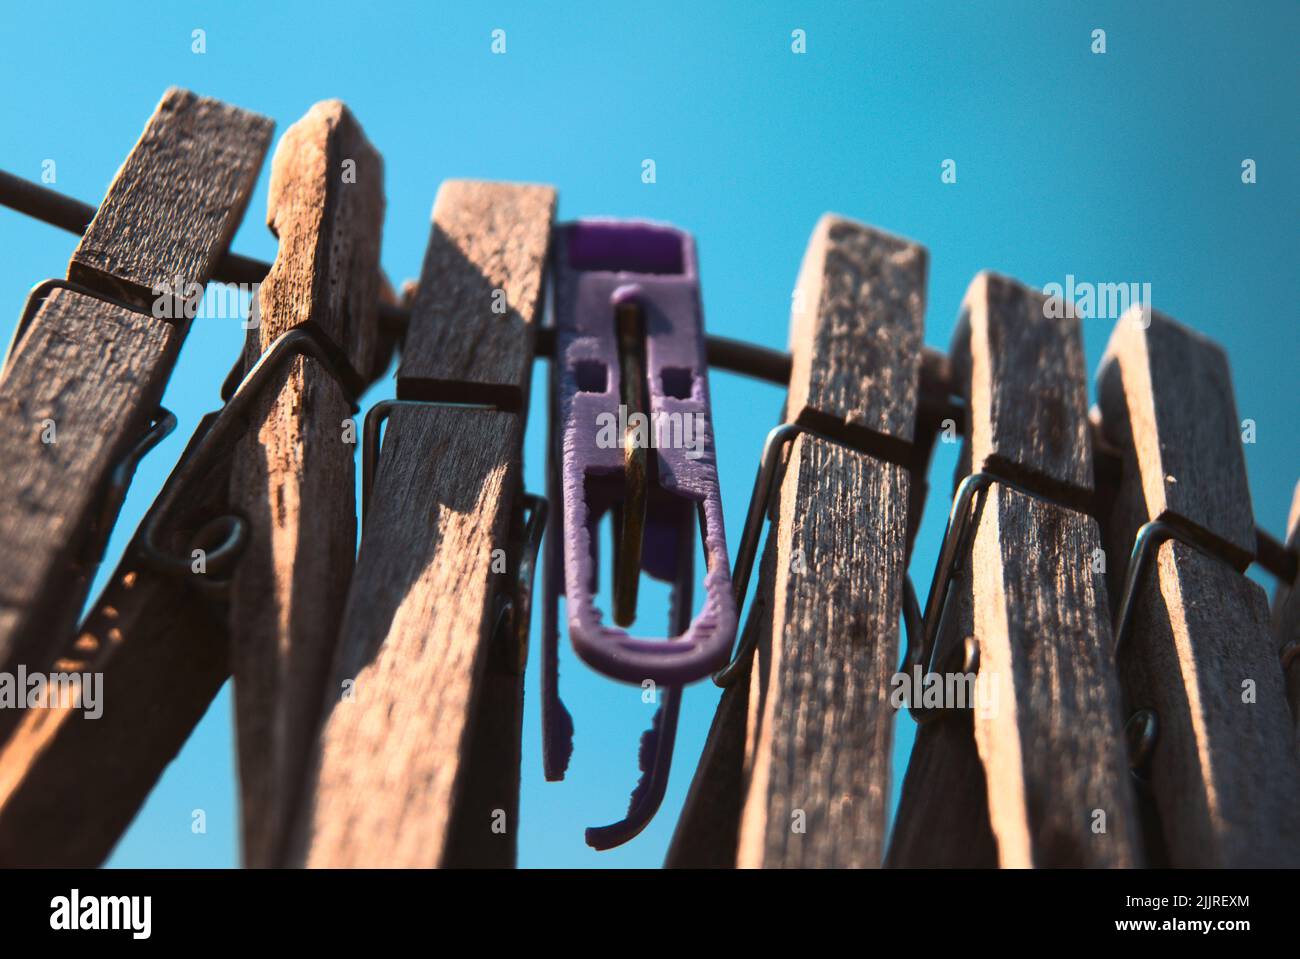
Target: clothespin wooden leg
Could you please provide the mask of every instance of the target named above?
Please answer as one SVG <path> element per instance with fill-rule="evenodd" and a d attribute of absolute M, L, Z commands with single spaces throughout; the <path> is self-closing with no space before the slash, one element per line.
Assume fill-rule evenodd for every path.
<path fill-rule="evenodd" d="M 1277 649 L 1269 631 L 1267 603 L 1262 588 L 1241 574 L 1255 555 L 1256 537 L 1227 357 L 1217 346 L 1159 313 L 1135 307 L 1116 324 L 1097 381 L 1104 436 L 1123 452 L 1123 478 L 1109 523 L 1108 555 L 1112 594 L 1121 595 L 1129 551 L 1143 525 L 1159 519 L 1178 535 L 1160 544 L 1132 591 L 1131 628 L 1119 640 L 1118 662 L 1128 710 L 1153 710 L 1157 729 L 1145 769 L 1158 818 L 1158 835 L 1149 836 L 1149 845 L 1164 844 L 1171 866 L 1300 866 L 1300 776 Z"/>
<path fill-rule="evenodd" d="M 90 578 L 77 562 L 85 544 L 78 538 L 99 508 L 108 477 L 120 457 L 142 434 L 159 401 L 189 323 L 185 311 L 200 294 L 242 217 L 271 137 L 272 123 L 265 118 L 182 90 L 168 90 L 113 182 L 68 265 L 68 278 L 97 294 L 58 290 L 44 300 L 0 378 L 0 439 L 6 452 L 6 467 L 0 474 L 0 538 L 6 545 L 0 560 L 0 669 L 19 662 L 44 665 L 71 634 Z M 134 308 L 113 304 L 101 297 L 118 298 Z"/>
<path fill-rule="evenodd" d="M 724 688 L 665 859 L 665 866 L 672 868 L 718 868 L 735 867 L 740 819 L 745 798 L 747 735 L 749 716 L 750 681 L 747 671 Z M 770 583 L 774 580 L 775 547 L 770 535 L 758 569 L 758 587 L 754 592 L 748 616 L 742 622 L 739 643 L 740 648 L 755 649 L 770 644 L 772 627 Z"/>
<path fill-rule="evenodd" d="M 974 712 L 970 709 L 952 709 L 917 727 L 892 826 L 885 866 L 922 868 L 942 866 L 968 868 L 991 867 L 997 865 L 997 845 L 989 818 L 986 776 L 974 738 Z M 955 579 L 937 633 L 937 645 L 944 650 L 959 650 L 966 637 L 975 635 L 969 562 L 965 564 Z M 962 446 L 954 477 L 954 489 L 971 471 L 972 453 L 968 442 Z"/>
<path fill-rule="evenodd" d="M 555 194 L 547 187 L 451 180 L 438 193 L 432 234 L 398 377 L 398 398 L 413 402 L 392 408 L 343 622 L 334 681 L 307 782 L 289 862 L 314 866 L 420 866 L 513 863 L 517 829 L 518 779 L 503 774 L 504 791 L 490 798 L 469 784 L 468 744 L 475 739 L 495 628 L 494 601 L 509 585 L 508 536 L 520 481 L 523 399 L 527 392 Z M 512 724 L 493 753 L 501 764 L 518 764 L 518 724 Z M 491 404 L 489 409 L 418 405 L 451 399 Z M 468 808 L 466 796 L 478 796 L 482 807 Z"/>
<path fill-rule="evenodd" d="M 249 520 L 248 544 L 235 570 L 230 599 L 244 859 L 247 866 L 276 866 L 301 785 L 303 762 L 316 733 L 353 565 L 356 537 L 354 460 L 360 429 L 352 405 L 356 400 L 316 359 L 300 355 L 285 364 L 256 404 L 249 431 L 237 445 L 231 490 L 233 505 Z M 308 323 L 332 342 L 354 370 L 369 371 L 377 335 L 380 240 L 384 207 L 383 162 L 348 109 L 339 100 L 319 103 L 285 133 L 274 154 L 266 222 L 279 239 L 278 255 L 259 291 L 259 324 L 248 332 L 247 368 L 285 332 Z"/>
<path fill-rule="evenodd" d="M 140 562 L 141 533 L 137 533 L 76 637 L 62 649 L 53 667 L 60 671 L 101 677 L 81 703 L 55 710 L 24 710 L 12 735 L 0 747 L 0 866 L 99 866 L 107 858 L 230 674 L 225 615 L 194 588 Z M 188 501 L 198 514 L 219 515 L 228 510 L 229 463 L 225 463 L 188 492 Z M 190 549 L 193 531 L 176 529 L 170 547 L 180 552 Z M 181 460 L 182 464 L 203 436 L 202 426 Z M 109 783 L 111 788 L 87 788 L 86 783 Z M 99 714 L 87 719 L 87 706 Z"/>

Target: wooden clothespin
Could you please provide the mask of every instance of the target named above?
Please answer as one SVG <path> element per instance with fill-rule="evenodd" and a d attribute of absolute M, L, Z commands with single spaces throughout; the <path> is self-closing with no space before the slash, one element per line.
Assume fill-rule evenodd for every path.
<path fill-rule="evenodd" d="M 923 722 L 914 747 L 890 851 L 890 865 L 1133 866 L 1141 861 L 1140 833 L 1130 783 L 1114 665 L 1100 530 L 1090 514 L 1094 472 L 1089 432 L 1086 377 L 1079 321 L 1068 306 L 998 275 L 978 275 L 968 291 L 950 352 L 961 390 L 968 399 L 969 419 L 961 482 L 947 538 L 955 542 L 960 598 L 949 594 L 948 571 L 936 576 L 924 621 L 935 634 L 947 600 L 953 606 L 936 652 L 926 648 L 908 668 L 973 679 L 974 701 L 958 709 L 912 710 Z"/>
<path fill-rule="evenodd" d="M 235 569 L 230 598 L 244 862 L 253 867 L 278 865 L 301 786 L 304 761 L 314 740 L 326 691 L 333 677 L 333 658 L 355 556 L 356 522 L 354 459 L 361 426 L 353 418 L 358 398 L 314 357 L 301 355 L 284 362 L 257 401 L 248 433 L 237 443 L 231 501 L 249 522 L 248 544 Z M 249 331 L 246 367 L 251 366 L 290 330 L 308 330 L 323 337 L 364 383 L 369 380 L 377 335 L 384 186 L 383 162 L 346 106 L 337 100 L 318 103 L 285 133 L 273 156 L 266 223 L 280 240 L 276 258 L 259 291 L 259 324 Z"/>
<path fill-rule="evenodd" d="M 556 194 L 551 187 L 450 180 L 439 190 L 431 239 L 398 374 L 398 402 L 383 407 L 391 413 L 365 511 L 362 542 L 344 616 L 335 682 L 310 771 L 289 862 L 314 866 L 510 865 L 515 860 L 523 663 L 513 629 L 499 630 L 497 600 L 512 589 L 511 529 L 519 496 L 524 413 Z M 493 637 L 512 648 L 494 657 Z"/>
<path fill-rule="evenodd" d="M 669 855 L 669 865 L 702 864 L 753 866 L 877 866 L 883 856 L 886 816 L 893 714 L 888 697 L 898 658 L 898 626 L 907 548 L 911 447 L 916 417 L 927 259 L 923 247 L 829 214 L 813 232 L 795 293 L 791 324 L 793 367 L 785 418 L 812 433 L 783 432 L 790 446 L 778 492 L 771 503 L 772 527 L 742 647 L 758 649 L 749 675 L 740 674 L 724 697 Z"/>
<path fill-rule="evenodd" d="M 1116 324 L 1097 379 L 1103 436 L 1120 450 L 1124 468 L 1108 525 L 1111 589 L 1117 607 L 1117 658 L 1128 711 L 1138 712 L 1136 744 L 1158 822 L 1146 835 L 1151 858 L 1175 866 L 1300 866 L 1300 778 L 1277 647 L 1270 635 L 1267 601 L 1261 588 L 1242 574 L 1255 555 L 1256 537 L 1227 356 L 1215 344 L 1150 308 L 1134 307 Z"/>
<path fill-rule="evenodd" d="M 6 451 L 6 468 L 0 475 L 0 537 L 6 545 L 0 568 L 0 666 L 19 662 L 45 665 L 71 635 L 97 555 L 120 504 L 104 502 L 109 475 L 148 428 L 176 358 L 195 303 L 241 219 L 270 140 L 273 125 L 267 118 L 174 88 L 165 94 L 120 170 L 71 259 L 66 281 L 40 303 L 0 377 L 0 439 Z"/>
<path fill-rule="evenodd" d="M 99 689 L 130 689 L 134 695 L 116 699 L 92 722 L 83 720 L 86 702 L 59 709 L 27 712 L 0 749 L 0 865 L 102 865 L 230 675 L 227 590 L 205 577 L 160 571 L 145 560 L 150 523 L 146 518 L 125 551 L 122 560 L 77 633 L 54 662 L 59 671 L 100 674 Z M 217 411 L 203 418 L 164 489 L 184 480 L 184 497 L 191 522 L 167 522 L 160 546 L 170 554 L 190 555 L 199 525 L 230 513 L 231 457 L 221 458 L 194 479 L 188 466 L 221 416 Z M 113 784 L 110 791 L 84 789 L 87 780 Z M 385 287 L 381 302 L 393 302 L 392 291 Z"/>

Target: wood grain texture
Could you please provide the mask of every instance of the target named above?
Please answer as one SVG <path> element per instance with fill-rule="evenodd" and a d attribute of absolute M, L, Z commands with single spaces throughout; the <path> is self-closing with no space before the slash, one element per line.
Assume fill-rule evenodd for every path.
<path fill-rule="evenodd" d="M 523 415 L 498 411 L 397 407 L 389 419 L 380 455 L 376 483 L 341 631 L 338 663 L 289 861 L 314 866 L 421 866 L 513 863 L 518 824 L 509 813 L 517 808 L 520 676 L 489 678 L 495 599 L 513 583 L 508 570 L 493 572 L 494 551 L 506 551 L 519 487 Z M 435 208 L 435 219 L 464 224 L 470 214 L 457 208 L 463 201 L 483 219 L 479 229 L 465 227 L 458 258 L 427 257 L 405 349 L 437 354 L 454 339 L 481 340 L 497 336 L 485 326 L 499 323 L 514 329 L 522 316 L 522 334 L 497 339 L 504 369 L 516 371 L 513 387 L 525 395 L 541 301 L 511 302 L 506 313 L 470 311 L 441 340 L 431 335 L 467 289 L 488 289 L 486 271 L 506 270 L 508 290 L 539 291 L 546 255 L 518 242 L 520 224 L 499 219 L 494 211 L 527 209 L 536 221 L 524 233 L 548 232 L 555 199 L 549 188 L 484 183 L 443 188 Z M 481 717 L 482 708 L 511 711 L 511 718 Z M 521 206 L 541 190 L 550 201 Z M 354 697 L 339 697 L 343 684 L 353 682 Z M 499 842 L 466 834 L 473 832 L 505 837 Z M 485 756 L 496 760 L 497 770 L 484 769 Z M 443 242 L 436 222 L 432 244 Z"/>
<path fill-rule="evenodd" d="M 1156 709 L 1162 725 L 1150 768 L 1151 788 L 1170 865 L 1204 867 L 1295 867 L 1300 864 L 1300 828 L 1295 801 L 1300 785 L 1283 683 L 1275 650 L 1269 640 L 1267 606 L 1261 589 L 1219 561 L 1172 541 L 1160 547 L 1158 585 L 1148 582 L 1134 621 L 1132 645 L 1121 658 L 1121 672 L 1127 696 L 1135 705 Z M 1254 702 L 1243 701 L 1245 681 L 1254 682 Z"/>
<path fill-rule="evenodd" d="M 926 250 L 919 245 L 829 213 L 817 223 L 805 253 L 795 291 L 791 319 L 790 347 L 793 359 L 786 420 L 815 426 L 830 419 L 858 435 L 875 434 L 911 441 L 916 417 L 927 266 Z"/>
<path fill-rule="evenodd" d="M 59 651 L 53 667 L 58 671 L 101 673 L 98 718 L 87 718 L 80 708 L 21 711 L 17 727 L 0 748 L 0 866 L 97 866 L 103 863 L 144 804 L 168 764 L 174 759 L 230 673 L 224 612 L 188 586 L 151 570 L 137 560 L 140 537 L 138 533 L 77 634 Z M 189 513 L 197 524 L 226 511 L 229 464 L 210 473 L 188 496 Z M 188 549 L 193 524 L 182 521 L 170 527 L 172 549 Z M 191 824 L 188 808 L 171 822 L 176 835 L 188 837 Z"/>
<path fill-rule="evenodd" d="M 973 545 L 974 632 L 980 648 L 979 687 L 973 729 L 987 778 L 990 819 L 1002 866 L 1136 866 L 1142 861 L 1140 831 L 1131 789 L 1118 688 L 1113 662 L 1104 573 L 1092 565 L 1101 540 L 1095 519 L 1004 487 L 994 486 L 983 506 Z"/>
<path fill-rule="evenodd" d="M 1128 709 L 1151 708 L 1159 715 L 1160 733 L 1150 763 L 1150 789 L 1158 816 L 1159 836 L 1148 838 L 1148 845 L 1162 844 L 1172 866 L 1300 866 L 1300 776 L 1276 645 L 1269 632 L 1267 605 L 1261 587 L 1236 572 L 1246 527 L 1253 531 L 1235 409 L 1225 358 L 1218 347 L 1157 312 L 1145 330 L 1132 313 L 1118 322 L 1099 371 L 1099 403 L 1105 437 L 1123 452 L 1123 478 L 1108 524 L 1111 587 L 1123 581 L 1126 551 L 1140 525 L 1159 516 L 1219 546 L 1219 559 L 1175 541 L 1165 543 L 1140 589 L 1132 631 L 1120 653 L 1119 668 Z"/>
<path fill-rule="evenodd" d="M 1291 712 L 1297 754 L 1300 755 L 1300 650 L 1300 589 L 1293 584 L 1279 583 L 1275 593 L 1272 616 L 1274 634 L 1279 655 L 1288 657 L 1289 661 L 1284 675 Z M 1300 482 L 1294 493 L 1288 521 L 1287 547 L 1293 551 L 1300 550 Z"/>
<path fill-rule="evenodd" d="M 45 300 L 0 380 L 0 435 L 5 443 L 6 465 L 0 480 L 0 537 L 8 548 L 0 559 L 0 666 L 19 657 L 38 665 L 69 637 L 86 590 L 85 578 L 74 564 L 83 548 L 87 521 L 100 504 L 106 477 L 126 450 L 142 435 L 173 366 L 186 327 L 64 291 Z M 181 91 L 169 91 L 116 178 L 69 267 L 69 278 L 148 304 L 154 282 L 178 272 L 201 286 L 241 217 L 270 137 L 269 120 Z M 54 423 L 56 443 L 43 442 L 45 421 Z"/>
<path fill-rule="evenodd" d="M 986 494 L 978 514 L 970 564 L 971 609 L 981 659 L 973 729 L 987 780 L 990 819 L 1002 866 L 1132 866 L 1141 858 L 1139 831 L 1131 791 L 1114 664 L 1104 569 L 1096 564 L 1101 544 L 1097 521 L 1083 513 L 995 483 Z M 983 273 L 972 282 L 950 352 L 968 400 L 972 471 L 991 469 L 1054 497 L 1073 492 L 1078 502 L 1091 490 L 1093 469 L 1089 439 L 1086 377 L 1079 320 L 1071 315 L 1053 316 L 1046 297 L 1003 277 Z"/>
<path fill-rule="evenodd" d="M 5 468 L 0 474 L 1 523 L 6 550 L 0 556 L 0 664 L 21 662 L 40 667 L 72 631 L 86 584 L 77 565 L 85 548 L 87 525 L 101 504 L 107 476 L 120 457 L 145 431 L 151 411 L 156 409 L 182 335 L 173 325 L 62 289 L 48 298 L 17 350 L 0 384 L 0 432 L 7 452 Z"/>
<path fill-rule="evenodd" d="M 1120 430 L 1136 447 L 1146 517 L 1177 516 L 1215 539 L 1222 557 L 1243 571 L 1255 555 L 1255 531 L 1232 383 L 1226 355 L 1216 344 L 1153 310 L 1146 329 L 1136 308 L 1115 325 L 1098 377 L 1098 400 L 1108 441 L 1115 443 Z M 1116 421 L 1121 412 L 1128 429 Z"/>
<path fill-rule="evenodd" d="M 902 468 L 808 436 L 795 440 L 782 485 L 778 518 L 771 642 L 759 646 L 752 676 L 746 796 L 739 835 L 737 865 L 744 867 L 880 866 L 884 848 L 893 719 L 889 680 L 896 668 L 907 518 L 908 473 Z"/>
<path fill-rule="evenodd" d="M 967 292 L 949 353 L 959 388 L 967 398 L 972 461 L 979 467 L 1031 483 L 1084 491 L 1092 489 L 1093 464 L 1088 432 L 1086 368 L 1078 318 L 1071 316 L 1056 316 L 1048 297 L 1006 277 L 984 271 L 975 278 Z"/>
<path fill-rule="evenodd" d="M 409 330 L 398 372 L 403 398 L 440 399 L 453 395 L 465 400 L 489 402 L 513 411 L 522 407 L 530 375 L 531 356 L 525 357 L 514 345 L 527 335 L 539 307 L 556 198 L 555 190 L 545 186 L 492 184 L 468 180 L 448 180 L 441 186 L 434 210 L 434 222 L 422 275 L 444 277 L 437 288 L 421 284 L 412 309 L 423 318 Z M 479 246 L 484 232 L 498 240 L 492 251 L 467 262 L 465 250 Z"/>
<path fill-rule="evenodd" d="M 491 573 L 493 549 L 505 546 L 514 489 L 518 482 L 521 425 L 516 415 L 498 412 L 399 408 L 393 412 L 385 435 L 377 479 L 341 633 L 339 665 L 302 816 L 300 841 L 290 861 L 311 866 L 433 866 L 443 864 L 476 698 L 485 666 L 491 603 L 503 575 Z M 490 830 L 492 809 L 482 809 L 475 825 Z M 341 698 L 344 683 L 350 681 L 354 698 Z"/>
<path fill-rule="evenodd" d="M 70 260 L 68 278 L 146 306 L 154 301 L 156 285 L 206 284 L 242 219 L 271 139 L 273 124 L 268 118 L 174 87 L 164 94 L 142 135 L 120 169 Z"/>
<path fill-rule="evenodd" d="M 892 460 L 888 462 L 804 435 L 789 448 L 785 474 L 769 508 L 773 521 L 745 629 L 757 642 L 747 689 L 724 692 L 670 849 L 667 866 L 763 866 L 880 865 L 883 852 L 892 724 L 888 681 L 898 659 L 898 621 L 905 561 L 910 483 L 901 462 L 913 457 L 927 255 L 922 247 L 828 213 L 815 228 L 800 270 L 791 317 L 792 377 L 784 417 Z"/>
<path fill-rule="evenodd" d="M 760 582 L 772 624 L 762 632 L 750 678 L 743 802 L 736 861 L 739 866 L 879 866 L 883 857 L 893 716 L 889 681 L 898 661 L 898 627 L 905 562 L 910 483 L 906 468 L 820 439 L 801 435 L 790 448 L 769 540 L 777 544 L 770 579 Z M 924 303 L 925 255 L 923 248 L 838 217 L 826 216 L 817 226 L 804 259 L 791 320 L 793 367 L 786 417 L 867 446 L 905 449 L 914 429 Z"/>
<path fill-rule="evenodd" d="M 299 356 L 286 364 L 251 415 L 252 428 L 237 446 L 231 499 L 250 522 L 250 541 L 233 577 L 231 611 L 244 863 L 257 868 L 278 864 L 302 785 L 303 766 L 318 726 L 353 566 L 356 538 L 354 450 L 359 424 L 344 432 L 353 415 L 346 392 L 317 360 Z M 355 370 L 369 370 L 378 335 L 379 255 L 384 204 L 383 163 L 353 116 L 340 101 L 320 102 L 285 132 L 273 159 L 266 223 L 280 240 L 276 259 L 260 289 L 260 326 L 249 331 L 246 369 L 285 331 L 311 323 L 340 346 Z"/>

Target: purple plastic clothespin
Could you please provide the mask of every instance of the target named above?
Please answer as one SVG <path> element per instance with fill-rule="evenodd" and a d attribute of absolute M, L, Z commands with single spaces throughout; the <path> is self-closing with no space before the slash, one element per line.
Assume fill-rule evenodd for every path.
<path fill-rule="evenodd" d="M 605 849 L 638 834 L 657 809 L 667 783 L 682 686 L 707 676 L 726 663 L 734 640 L 737 620 L 727 555 L 710 411 L 700 299 L 693 239 L 679 229 L 645 222 L 590 219 L 558 227 L 554 246 L 553 286 L 556 345 L 552 367 L 551 464 L 548 481 L 553 517 L 546 556 L 543 634 L 543 755 L 547 779 L 562 779 L 572 748 L 572 721 L 558 697 L 558 598 L 564 592 L 571 641 L 582 660 L 613 679 L 639 684 L 649 680 L 665 690 L 660 709 L 640 748 L 643 774 L 624 822 L 586 832 L 588 844 Z M 633 637 L 623 628 L 634 621 L 640 572 L 673 584 L 668 638 Z M 613 624 L 606 624 L 596 606 L 598 522 L 612 510 L 614 530 Z M 704 608 L 692 619 L 694 528 L 702 530 L 706 565 Z"/>

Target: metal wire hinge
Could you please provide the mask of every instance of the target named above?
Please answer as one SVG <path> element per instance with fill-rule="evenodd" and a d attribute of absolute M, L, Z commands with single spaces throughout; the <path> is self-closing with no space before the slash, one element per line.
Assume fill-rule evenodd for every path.
<path fill-rule="evenodd" d="M 1115 618 L 1112 654 L 1116 664 L 1133 630 L 1140 587 L 1160 548 L 1166 541 L 1175 541 L 1225 565 L 1239 575 L 1245 575 L 1212 549 L 1174 523 L 1158 518 L 1142 525 L 1136 533 Z M 1154 709 L 1143 707 L 1130 716 L 1126 730 L 1129 734 L 1131 770 L 1140 783 L 1144 782 L 1158 735 L 1159 717 Z M 1280 665 L 1284 674 L 1300 648 L 1294 641 L 1280 651 Z M 1281 580 L 1284 572 L 1274 562 L 1265 566 Z"/>
<path fill-rule="evenodd" d="M 830 436 L 798 423 L 784 423 L 771 430 L 765 440 L 740 542 L 737 552 L 732 575 L 735 604 L 738 612 L 742 610 L 752 573 L 764 520 L 769 515 L 771 502 L 777 487 L 777 479 L 785 447 L 802 434 L 858 453 L 878 457 L 877 453 L 849 441 Z M 729 663 L 713 675 L 713 682 L 720 687 L 729 687 L 746 672 L 757 642 L 757 632 L 743 626 L 738 631 L 739 639 L 735 652 Z M 911 592 L 910 579 L 905 579 L 905 596 Z M 910 652 L 912 640 L 909 628 L 908 648 Z"/>
<path fill-rule="evenodd" d="M 189 456 L 171 475 L 144 520 L 138 548 L 144 562 L 159 573 L 186 578 L 195 574 L 192 556 L 172 556 L 161 543 L 163 524 L 175 509 L 185 491 L 231 451 L 235 443 L 247 432 L 250 410 L 287 360 L 297 356 L 313 358 L 339 384 L 354 414 L 359 410 L 357 400 L 366 383 L 353 368 L 341 348 L 310 322 L 293 328 L 277 337 L 230 394 Z M 216 543 L 206 550 L 202 574 L 221 581 L 227 577 L 248 543 L 248 520 L 233 511 L 209 521 L 199 530 L 194 542 Z"/>

